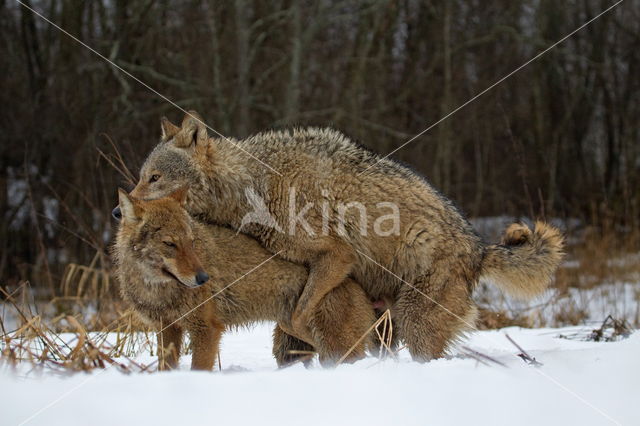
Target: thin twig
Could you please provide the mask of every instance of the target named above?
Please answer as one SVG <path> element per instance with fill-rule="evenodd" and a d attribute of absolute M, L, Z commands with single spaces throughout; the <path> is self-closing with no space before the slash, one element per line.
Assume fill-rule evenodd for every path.
<path fill-rule="evenodd" d="M 520 346 L 506 333 L 505 334 L 506 338 L 520 351 L 520 353 L 516 355 L 519 357 L 528 364 L 536 367 L 540 367 L 544 365 L 543 364 L 536 360 L 535 357 L 530 356 L 524 349 Z"/>

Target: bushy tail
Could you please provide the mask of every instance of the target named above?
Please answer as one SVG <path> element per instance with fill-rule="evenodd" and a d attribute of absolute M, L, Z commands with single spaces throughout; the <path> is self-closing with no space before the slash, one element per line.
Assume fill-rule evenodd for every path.
<path fill-rule="evenodd" d="M 563 249 L 564 239 L 558 229 L 542 222 L 536 222 L 533 232 L 528 226 L 521 224 L 512 224 L 506 230 L 503 236 L 501 244 L 487 246 L 482 265 L 481 278 L 493 283 L 511 295 L 521 299 L 530 299 L 542 293 L 548 286 L 564 254 Z"/>

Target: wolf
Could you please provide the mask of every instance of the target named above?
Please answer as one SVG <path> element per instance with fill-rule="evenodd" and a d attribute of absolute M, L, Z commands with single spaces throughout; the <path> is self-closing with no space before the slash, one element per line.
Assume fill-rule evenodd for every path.
<path fill-rule="evenodd" d="M 273 256 L 254 239 L 221 226 L 202 223 L 191 218 L 183 207 L 186 190 L 177 191 L 164 198 L 150 201 L 136 200 L 120 189 L 119 200 L 122 216 L 113 250 L 116 275 L 120 284 L 121 295 L 148 324 L 158 330 L 160 369 L 176 368 L 179 358 L 183 332 L 189 333 L 193 350 L 192 369 L 212 370 L 224 329 L 267 320 L 275 321 L 279 324 L 274 333 L 274 355 L 279 366 L 295 360 L 296 356 L 290 353 L 290 349 L 317 350 L 321 364 L 330 365 L 349 352 L 346 361 L 351 362 L 363 357 L 371 339 L 365 336 L 375 320 L 373 309 L 361 286 L 348 278 L 324 298 L 310 321 L 311 337 L 308 342 L 303 342 L 285 333 L 281 327 L 291 328 L 290 317 L 307 280 L 308 272 L 306 268 L 279 258 L 268 260 Z"/>
<path fill-rule="evenodd" d="M 149 199 L 161 197 L 183 186 L 188 186 L 186 207 L 189 213 L 207 221 L 228 226 L 254 237 L 272 253 L 280 253 L 283 258 L 308 265 L 309 277 L 293 313 L 292 324 L 298 336 L 307 335 L 310 318 L 325 295 L 338 286 L 349 276 L 362 285 L 371 299 L 388 301 L 395 327 L 414 359 L 424 361 L 441 357 L 450 345 L 467 330 L 474 328 L 476 309 L 470 296 L 480 279 L 489 280 L 515 297 L 529 299 L 543 292 L 551 281 L 563 255 L 563 238 L 559 230 L 543 222 L 537 222 L 533 230 L 523 224 L 513 224 L 506 232 L 500 245 L 483 242 L 453 203 L 438 192 L 421 176 L 395 161 L 380 156 L 355 143 L 338 131 L 324 128 L 301 128 L 263 132 L 242 140 L 210 137 L 202 118 L 194 111 L 189 111 L 179 128 L 164 117 L 161 121 L 161 140 L 144 162 L 137 185 L 131 193 L 135 197 Z M 279 226 L 260 220 L 249 223 L 245 218 L 255 215 L 256 205 L 261 205 Z"/>

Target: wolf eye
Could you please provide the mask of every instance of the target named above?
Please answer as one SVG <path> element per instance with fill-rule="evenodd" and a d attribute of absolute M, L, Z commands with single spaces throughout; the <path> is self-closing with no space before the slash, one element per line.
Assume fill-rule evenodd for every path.
<path fill-rule="evenodd" d="M 158 181 L 160 179 L 160 175 L 156 174 L 154 174 L 154 176 L 153 174 L 149 180 L 149 183 L 152 183 Z"/>
<path fill-rule="evenodd" d="M 176 247 L 176 244 L 172 243 L 174 242 L 168 241 L 163 241 L 164 244 L 169 247 L 174 248 Z"/>

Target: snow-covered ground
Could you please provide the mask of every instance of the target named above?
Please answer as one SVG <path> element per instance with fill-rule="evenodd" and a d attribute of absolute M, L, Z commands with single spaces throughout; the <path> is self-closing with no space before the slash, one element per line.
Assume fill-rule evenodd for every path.
<path fill-rule="evenodd" d="M 507 329 L 474 333 L 464 345 L 503 363 L 506 368 L 488 360 L 486 365 L 473 358 L 454 357 L 423 364 L 412 362 L 405 350 L 400 352 L 399 359 L 379 361 L 372 357 L 330 370 L 316 368 L 306 369 L 300 365 L 278 371 L 270 353 L 271 324 L 264 324 L 250 330 L 240 330 L 225 336 L 222 348 L 222 373 L 188 372 L 189 356 L 184 356 L 182 371 L 163 373 L 126 375 L 114 370 L 95 370 L 90 374 L 80 373 L 61 377 L 46 370 L 13 372 L 4 365 L 0 371 L 0 424 L 92 425 L 275 424 L 329 425 L 333 424 L 438 425 L 471 424 L 485 425 L 615 424 L 640 425 L 640 365 L 640 332 L 617 342 L 603 343 L 569 340 L 558 336 L 575 335 L 579 328 L 547 329 Z M 515 355 L 519 352 L 505 337 L 507 332 L 522 348 L 543 364 L 540 368 L 528 365 Z M 148 353 L 138 359 L 150 362 Z"/>

